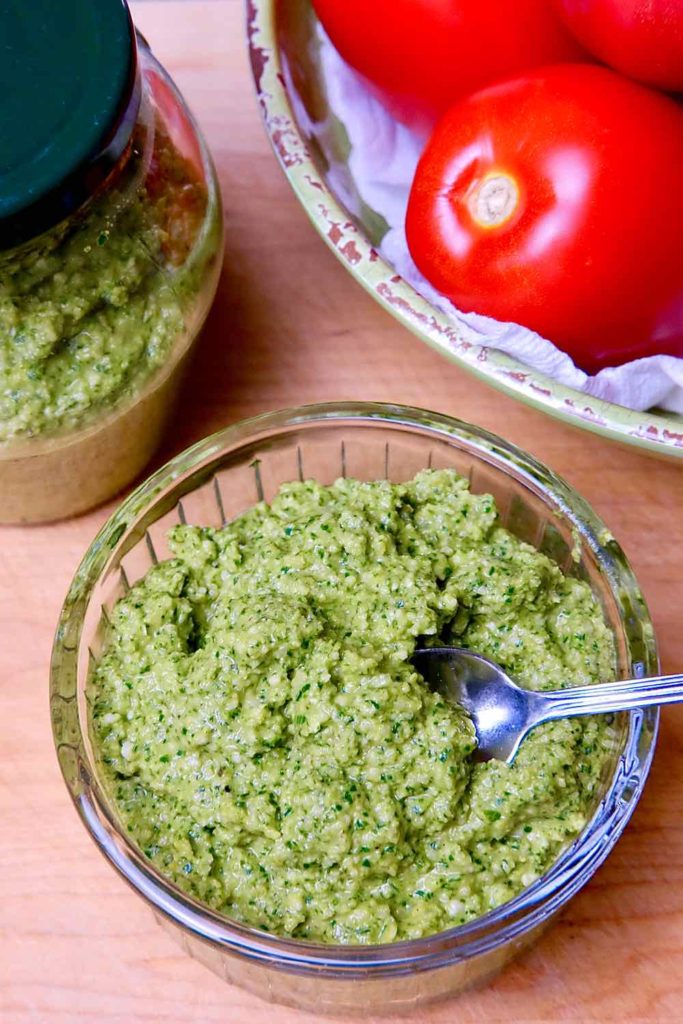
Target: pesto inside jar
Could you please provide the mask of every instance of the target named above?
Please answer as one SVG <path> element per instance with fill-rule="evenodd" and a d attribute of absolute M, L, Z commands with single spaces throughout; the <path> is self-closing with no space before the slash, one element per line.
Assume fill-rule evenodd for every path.
<path fill-rule="evenodd" d="M 156 118 L 150 156 L 146 130 L 138 126 L 127 161 L 114 182 L 77 215 L 22 248 L 0 254 L 0 443 L 76 430 L 134 395 L 164 362 L 185 327 L 201 283 L 202 269 L 217 243 L 214 237 L 206 239 L 206 252 L 188 258 L 202 231 L 209 195 L 197 169 L 174 146 L 161 121 Z"/>
<path fill-rule="evenodd" d="M 160 872 L 201 902 L 233 918 L 273 933 L 327 943 L 376 943 L 422 937 L 470 921 L 512 898 L 543 874 L 588 821 L 617 739 L 606 717 L 569 719 L 540 726 L 524 742 L 513 764 L 474 762 L 475 735 L 468 715 L 430 690 L 409 661 L 417 643 L 452 643 L 478 651 L 500 663 L 522 686 L 538 689 L 587 684 L 614 677 L 614 640 L 587 583 L 564 575 L 554 563 L 501 527 L 493 498 L 470 493 L 467 481 L 450 470 L 426 471 L 404 484 L 343 479 L 328 487 L 310 482 L 285 484 L 270 505 L 261 503 L 222 529 L 176 526 L 168 535 L 174 557 L 153 567 L 116 605 L 89 686 L 91 729 L 98 761 L 124 830 Z"/>

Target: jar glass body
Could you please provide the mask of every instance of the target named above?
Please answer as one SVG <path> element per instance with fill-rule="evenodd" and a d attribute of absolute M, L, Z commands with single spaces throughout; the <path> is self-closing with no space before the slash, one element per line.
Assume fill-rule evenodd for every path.
<path fill-rule="evenodd" d="M 0 254 L 0 522 L 32 522 L 57 519 L 84 511 L 114 495 L 139 474 L 159 443 L 191 351 L 215 293 L 222 256 L 222 217 L 218 183 L 209 152 L 179 92 L 141 39 L 138 46 L 140 103 L 127 147 L 114 170 L 74 214 L 20 247 Z"/>

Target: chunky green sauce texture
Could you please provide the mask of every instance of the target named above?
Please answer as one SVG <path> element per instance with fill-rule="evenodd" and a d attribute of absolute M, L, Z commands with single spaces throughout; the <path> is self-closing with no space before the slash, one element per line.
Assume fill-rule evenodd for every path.
<path fill-rule="evenodd" d="M 163 363 L 184 326 L 187 303 L 199 285 L 180 265 L 174 223 L 179 223 L 186 244 L 195 238 L 206 204 L 206 191 L 158 124 L 152 166 L 141 186 L 130 183 L 139 173 L 140 153 L 134 151 L 120 183 L 95 202 L 85 216 L 53 231 L 29 247 L 0 256 L 0 443 L 79 427 L 131 394 Z"/>
<path fill-rule="evenodd" d="M 554 563 L 500 527 L 493 498 L 469 493 L 467 482 L 450 471 L 424 471 L 407 484 L 340 480 L 328 488 L 312 482 L 285 484 L 270 506 L 262 503 L 222 529 L 179 526 L 169 533 L 174 558 L 155 567 L 115 606 L 106 647 L 91 680 L 91 728 L 123 825 L 157 868 L 190 894 L 231 917 L 275 933 L 324 942 L 371 943 L 424 936 L 470 920 L 514 897 L 543 873 L 586 822 L 615 737 L 604 719 L 571 719 L 540 727 L 524 743 L 513 765 L 472 763 L 475 736 L 468 716 L 428 689 L 409 663 L 418 637 L 451 641 L 496 658 L 521 684 L 534 689 L 588 684 L 614 672 L 613 640 L 587 584 L 563 575 Z"/>

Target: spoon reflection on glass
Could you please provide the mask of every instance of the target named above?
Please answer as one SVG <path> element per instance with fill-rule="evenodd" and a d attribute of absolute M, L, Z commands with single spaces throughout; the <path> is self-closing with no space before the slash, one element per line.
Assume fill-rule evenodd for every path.
<path fill-rule="evenodd" d="M 413 664 L 431 687 L 465 709 L 473 721 L 478 743 L 476 757 L 480 760 L 495 759 L 512 762 L 522 741 L 531 729 L 544 722 L 560 718 L 623 711 L 651 705 L 683 702 L 683 674 L 613 682 L 553 691 L 530 691 L 518 687 L 499 666 L 484 656 L 465 649 L 449 647 L 418 649 L 413 656 Z"/>

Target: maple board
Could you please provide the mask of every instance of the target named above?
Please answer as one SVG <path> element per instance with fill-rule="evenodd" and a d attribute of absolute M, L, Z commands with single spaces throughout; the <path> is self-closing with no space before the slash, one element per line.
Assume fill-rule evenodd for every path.
<path fill-rule="evenodd" d="M 473 421 L 523 446 L 569 479 L 592 503 L 626 549 L 650 604 L 665 670 L 683 667 L 683 469 L 554 422 L 481 384 L 412 337 L 362 291 L 315 234 L 277 165 L 261 125 L 247 63 L 241 0 L 154 0 L 133 5 L 136 21 L 189 100 L 214 153 L 223 192 L 227 235 L 225 264 L 219 291 L 178 414 L 156 465 L 213 430 L 247 415 L 304 402 L 352 398 L 417 404 Z M 314 1017 L 267 1004 L 224 983 L 181 952 L 98 853 L 71 806 L 53 751 L 48 712 L 48 666 L 55 621 L 74 569 L 112 505 L 75 520 L 45 527 L 0 529 L 0 1016 L 2 1024 L 151 1024 L 216 1024 L 305 1024 Z M 607 863 L 535 948 L 489 986 L 406 1019 L 417 1024 L 589 1021 L 683 1021 L 683 707 L 664 710 L 658 752 L 646 792 L 631 824 Z"/>

